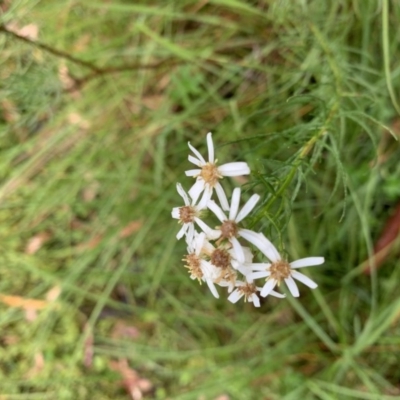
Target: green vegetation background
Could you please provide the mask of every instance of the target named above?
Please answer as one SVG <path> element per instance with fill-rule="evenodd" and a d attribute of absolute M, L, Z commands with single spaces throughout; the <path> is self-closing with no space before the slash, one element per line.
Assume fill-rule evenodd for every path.
<path fill-rule="evenodd" d="M 1 0 L 0 23 L 0 399 L 139 399 L 141 394 L 150 399 L 400 399 L 400 306 L 398 246 L 396 242 L 376 273 L 367 276 L 362 270 L 400 197 L 398 100 L 400 96 L 399 29 L 400 8 L 396 2 L 368 0 L 308 1 L 269 0 L 141 1 Z M 325 256 L 326 264 L 306 271 L 320 285 L 314 292 L 302 287 L 299 300 L 266 298 L 259 310 L 244 302 L 232 305 L 225 298 L 213 299 L 206 286 L 190 280 L 181 260 L 186 247 L 174 237 L 179 228 L 170 215 L 171 208 L 182 203 L 174 187 L 178 180 L 188 189 L 193 182 L 183 174 L 189 168 L 187 140 L 205 152 L 205 134 L 212 130 L 220 162 L 246 160 L 254 172 L 244 189 L 263 196 L 257 215 L 251 222 L 291 257 Z M 226 180 L 228 191 L 239 183 Z"/>

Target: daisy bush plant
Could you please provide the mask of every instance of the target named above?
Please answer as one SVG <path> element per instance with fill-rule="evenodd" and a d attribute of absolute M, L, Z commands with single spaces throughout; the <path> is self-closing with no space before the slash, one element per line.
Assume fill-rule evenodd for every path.
<path fill-rule="evenodd" d="M 222 186 L 219 181 L 225 176 L 229 176 L 232 177 L 250 174 L 250 169 L 246 162 L 231 162 L 217 167 L 217 160 L 214 156 L 214 147 L 211 133 L 207 134 L 208 156 L 208 161 L 207 163 L 200 153 L 188 142 L 189 147 L 196 157 L 189 155 L 188 160 L 200 168 L 186 171 L 186 175 L 196 178 L 196 181 L 189 191 L 190 197 L 196 202 L 202 192 L 204 191 L 202 198 L 200 202 L 200 207 L 204 207 L 211 198 L 214 188 L 216 192 L 221 205 L 224 210 L 228 210 L 229 206 L 225 193 Z"/>
<path fill-rule="evenodd" d="M 223 178 L 250 175 L 250 168 L 246 162 L 231 162 L 217 166 L 217 159 L 215 158 L 212 134 L 207 133 L 208 161 L 188 142 L 189 147 L 194 156 L 189 154 L 189 161 L 199 168 L 186 171 L 186 176 L 196 179 L 187 194 L 180 183 L 177 184 L 177 190 L 185 205 L 172 208 L 172 215 L 182 226 L 176 236 L 178 240 L 185 238 L 187 245 L 187 254 L 183 259 L 191 278 L 207 284 L 214 297 L 219 298 L 218 286 L 227 288 L 229 302 L 235 303 L 242 298 L 260 308 L 260 297 L 272 296 L 283 299 L 285 295 L 273 290 L 284 281 L 291 295 L 297 298 L 300 294 L 295 279 L 314 290 L 317 286 L 315 282 L 297 270 L 303 267 L 320 265 L 324 263 L 324 257 L 309 257 L 290 262 L 283 258 L 274 245 L 263 233 L 243 227 L 243 220 L 253 212 L 260 199 L 258 194 L 252 194 L 245 204 L 241 207 L 241 188 L 235 188 L 229 201 L 222 184 Z M 216 225 L 212 228 L 202 219 L 208 212 L 215 220 Z M 253 258 L 259 253 L 270 262 L 253 263 Z M 213 199 L 215 189 L 217 201 Z"/>

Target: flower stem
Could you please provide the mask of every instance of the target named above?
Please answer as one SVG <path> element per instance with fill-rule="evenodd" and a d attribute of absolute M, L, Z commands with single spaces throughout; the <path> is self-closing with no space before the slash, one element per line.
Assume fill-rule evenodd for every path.
<path fill-rule="evenodd" d="M 284 181 L 276 193 L 272 195 L 263 208 L 263 212 L 267 212 L 273 203 L 280 197 L 281 197 L 288 187 L 292 182 L 296 174 L 298 168 L 303 160 L 310 152 L 320 137 L 327 133 L 328 127 L 338 110 L 339 104 L 337 100 L 332 107 L 327 118 L 323 127 L 317 131 L 317 132 L 314 136 L 310 138 L 302 148 L 293 164 L 292 168 Z"/>

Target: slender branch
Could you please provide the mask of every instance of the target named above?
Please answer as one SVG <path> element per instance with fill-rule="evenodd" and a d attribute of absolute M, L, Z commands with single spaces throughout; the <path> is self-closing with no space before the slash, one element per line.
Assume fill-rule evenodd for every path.
<path fill-rule="evenodd" d="M 140 69 L 157 69 L 166 66 L 171 67 L 175 65 L 181 64 L 182 62 L 178 60 L 169 59 L 165 59 L 154 63 L 149 64 L 145 64 L 137 63 L 121 65 L 121 66 L 103 68 L 98 71 L 93 71 L 82 77 L 77 77 L 70 75 L 74 82 L 73 87 L 66 89 L 67 92 L 71 92 L 77 90 L 89 81 L 96 78 L 109 74 L 125 72 Z"/>
<path fill-rule="evenodd" d="M 102 69 L 91 63 L 80 59 L 73 56 L 61 50 L 52 47 L 48 45 L 35 40 L 35 41 L 23 36 L 19 35 L 11 30 L 7 29 L 5 25 L 0 25 L 0 31 L 18 40 L 43 50 L 58 57 L 68 60 L 74 63 L 90 69 L 98 73 L 102 73 Z"/>
<path fill-rule="evenodd" d="M 127 64 L 118 66 L 111 66 L 102 68 L 92 63 L 73 56 L 66 52 L 52 47 L 44 43 L 35 40 L 35 41 L 20 35 L 8 29 L 5 25 L 0 25 L 0 31 L 16 39 L 34 47 L 39 48 L 55 56 L 69 61 L 73 63 L 89 69 L 92 71 L 80 78 L 72 76 L 71 77 L 74 81 L 74 85 L 65 91 L 70 92 L 76 90 L 92 79 L 108 74 L 117 73 L 139 69 L 157 69 L 165 65 L 172 66 L 181 63 L 181 61 L 171 59 L 167 59 L 153 63 L 146 64 L 138 63 Z"/>

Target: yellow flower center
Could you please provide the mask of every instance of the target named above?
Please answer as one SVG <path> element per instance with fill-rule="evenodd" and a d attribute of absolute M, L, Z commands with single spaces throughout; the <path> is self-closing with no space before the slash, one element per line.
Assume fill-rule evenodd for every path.
<path fill-rule="evenodd" d="M 253 294 L 257 292 L 257 289 L 254 283 L 247 283 L 243 286 L 238 287 L 238 291 L 244 294 L 245 298 L 245 301 L 247 301 L 249 297 Z"/>
<path fill-rule="evenodd" d="M 218 169 L 215 163 L 211 163 L 207 162 L 202 168 L 200 175 L 206 183 L 208 183 L 211 187 L 215 187 L 216 183 L 217 184 L 218 180 L 222 178 L 222 175 L 219 174 Z"/>
<path fill-rule="evenodd" d="M 288 278 L 291 274 L 291 268 L 289 264 L 285 261 L 280 260 L 272 264 L 269 269 L 270 273 L 271 273 L 269 277 L 274 279 L 278 281 L 279 284 L 283 279 L 284 279 Z"/>
<path fill-rule="evenodd" d="M 189 254 L 184 257 L 183 261 L 186 263 L 185 268 L 188 268 L 190 274 L 199 280 L 203 277 L 203 273 L 201 269 L 201 265 L 199 257 L 194 254 Z"/>

